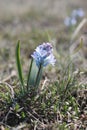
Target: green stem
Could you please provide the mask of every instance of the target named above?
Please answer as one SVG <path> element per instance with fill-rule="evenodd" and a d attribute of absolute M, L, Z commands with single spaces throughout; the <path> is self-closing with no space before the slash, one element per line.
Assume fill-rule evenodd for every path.
<path fill-rule="evenodd" d="M 42 64 L 40 64 L 40 65 L 36 79 L 35 86 L 36 87 L 38 87 L 40 82 L 40 80 L 42 76 L 42 67 L 43 69 Z"/>
<path fill-rule="evenodd" d="M 29 87 L 30 76 L 32 67 L 33 62 L 33 58 L 32 58 L 29 71 L 28 75 L 27 84 L 27 91 Z"/>

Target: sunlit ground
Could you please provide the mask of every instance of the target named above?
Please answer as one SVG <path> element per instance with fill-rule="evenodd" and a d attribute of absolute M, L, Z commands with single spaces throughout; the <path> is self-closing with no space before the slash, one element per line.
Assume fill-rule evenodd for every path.
<path fill-rule="evenodd" d="M 39 0 L 36 2 L 33 0 L 27 0 L 26 2 L 23 0 L 16 1 L 6 0 L 0 1 L 0 124 L 1 130 L 7 129 L 9 130 L 14 128 L 20 130 L 37 130 L 41 129 L 46 130 L 78 130 L 86 130 L 87 126 L 87 37 L 86 39 L 87 31 L 87 20 L 83 24 L 81 21 L 87 17 L 87 2 L 84 0 L 83 1 L 79 0 L 75 1 L 75 0 L 68 1 L 60 0 L 62 1 L 54 0 L 55 1 L 49 0 L 44 0 L 43 2 Z M 39 96 L 34 94 L 32 89 L 30 94 L 23 97 L 18 96 L 20 84 L 17 72 L 16 62 L 15 55 L 15 50 L 18 39 L 21 41 L 21 61 L 23 69 L 25 85 L 26 81 L 28 72 L 31 59 L 31 55 L 34 50 L 36 46 L 44 42 L 51 42 L 53 46 L 54 54 L 56 58 L 57 62 L 56 61 L 55 67 L 49 66 L 44 69 L 43 76 L 39 88 Z M 76 25 L 70 25 L 68 28 L 64 23 L 64 21 L 67 16 L 70 16 L 73 10 L 78 8 L 82 8 L 84 12 L 84 16 L 78 20 Z M 14 102 L 12 100 L 12 92 L 10 89 L 11 86 L 15 94 Z M 83 38 L 82 43 L 81 42 L 80 38 Z M 81 22 L 83 27 L 80 28 Z M 75 33 L 77 30 L 75 37 L 73 37 Z M 43 92 L 41 89 L 43 86 Z"/>

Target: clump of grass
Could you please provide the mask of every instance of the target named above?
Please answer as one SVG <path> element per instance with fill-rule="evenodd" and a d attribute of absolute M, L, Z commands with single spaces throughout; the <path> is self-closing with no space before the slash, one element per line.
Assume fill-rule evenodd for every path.
<path fill-rule="evenodd" d="M 15 89 L 14 91 L 12 87 L 7 84 L 5 84 L 0 86 L 1 92 L 0 91 L 1 107 L 0 105 L 1 112 L 1 116 L 2 118 L 0 119 L 1 123 L 7 125 L 11 127 L 14 127 L 22 122 L 26 122 L 30 126 L 26 126 L 31 130 L 35 128 L 38 129 L 53 129 L 66 130 L 73 129 L 78 127 L 80 130 L 86 127 L 85 123 L 82 118 L 82 113 L 83 113 L 85 117 L 86 112 L 85 111 L 86 106 L 82 106 L 84 101 L 86 102 L 86 100 L 84 100 L 84 94 L 82 97 L 78 92 L 79 88 L 82 87 L 78 80 L 79 73 L 75 73 L 75 69 L 72 63 L 68 57 L 66 58 L 66 62 L 64 62 L 65 57 L 63 56 L 65 55 L 59 55 L 59 58 L 57 62 L 58 62 L 55 68 L 56 72 L 55 76 L 57 77 L 56 79 L 52 81 L 50 80 L 46 81 L 46 82 L 42 80 L 42 85 L 40 84 L 36 89 L 34 86 L 30 87 L 29 91 L 22 93 L 23 92 L 23 89 L 27 88 L 26 84 L 21 74 L 22 74 L 21 68 L 19 71 L 20 71 L 19 75 L 21 83 L 15 85 L 19 87 Z M 20 61 L 19 63 L 20 57 L 17 57 L 17 61 L 20 69 Z M 11 89 L 11 93 L 8 88 L 6 90 L 4 86 L 6 86 Z M 19 46 L 17 46 L 18 50 L 17 56 L 19 55 Z M 22 84 L 24 88 L 21 89 L 22 90 L 21 92 L 20 90 Z M 82 125 L 79 125 L 78 122 L 82 123 Z M 80 99 L 82 99 L 82 102 L 80 102 Z M 3 94 L 6 93 L 5 95 Z M 3 110 L 4 107 L 4 112 Z"/>
<path fill-rule="evenodd" d="M 79 85 L 78 87 L 78 83 L 76 80 L 76 75 L 73 74 L 73 70 L 71 73 L 71 67 L 69 66 L 66 71 L 65 75 L 64 75 L 58 80 L 51 82 L 52 81 L 48 81 L 48 83 L 44 85 L 44 89 L 40 90 L 42 86 L 39 87 L 39 93 L 35 95 L 35 91 L 33 87 L 30 92 L 24 96 L 20 95 L 15 95 L 14 99 L 12 100 L 7 100 L 4 98 L 3 97 L 4 101 L 7 101 L 7 105 L 8 104 L 6 108 L 8 108 L 4 114 L 5 114 L 5 117 L 3 117 L 3 122 L 7 124 L 7 125 L 14 126 L 20 123 L 21 122 L 25 122 L 25 121 L 29 124 L 31 124 L 30 127 L 32 129 L 36 126 L 38 130 L 40 127 L 44 128 L 44 127 L 48 129 L 49 128 L 54 128 L 54 125 L 52 124 L 56 124 L 55 127 L 55 129 L 64 129 L 68 130 L 70 128 L 74 128 L 74 124 L 72 124 L 70 123 L 75 121 L 73 120 L 79 120 L 80 112 L 80 108 L 79 103 L 77 99 L 77 92 Z M 6 117 L 7 114 L 7 119 L 5 119 Z M 8 102 L 10 101 L 10 103 Z"/>

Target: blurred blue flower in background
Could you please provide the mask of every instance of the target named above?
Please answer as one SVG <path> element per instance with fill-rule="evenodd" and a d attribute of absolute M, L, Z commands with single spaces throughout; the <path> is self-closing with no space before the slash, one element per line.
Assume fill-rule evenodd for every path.
<path fill-rule="evenodd" d="M 40 45 L 35 49 L 35 50 L 31 56 L 32 56 L 35 61 L 37 66 L 39 67 L 40 65 L 45 66 L 47 66 L 49 64 L 55 65 L 56 60 L 53 54 L 53 49 L 51 44 L 49 43 L 44 43 Z"/>
<path fill-rule="evenodd" d="M 79 17 L 83 17 L 85 14 L 82 8 L 79 8 L 77 11 L 77 13 Z"/>
<path fill-rule="evenodd" d="M 78 14 L 76 13 L 78 12 L 75 8 L 72 12 L 71 16 L 73 17 L 77 17 Z"/>
<path fill-rule="evenodd" d="M 77 21 L 73 16 L 71 19 L 71 25 L 76 25 Z"/>
<path fill-rule="evenodd" d="M 66 26 L 70 26 L 70 17 L 66 17 L 64 21 L 64 23 Z"/>
<path fill-rule="evenodd" d="M 80 19 L 84 17 L 85 14 L 82 8 L 77 8 L 79 9 L 74 9 L 72 12 L 70 18 L 69 16 L 65 18 L 64 23 L 67 27 L 73 26 L 76 25 L 79 20 L 78 18 L 80 18 Z"/>
<path fill-rule="evenodd" d="M 78 8 L 80 9 L 76 9 L 72 11 L 72 17 L 83 17 L 85 14 L 82 8 Z"/>
<path fill-rule="evenodd" d="M 65 21 L 64 19 L 64 23 L 67 27 L 68 26 L 76 25 L 77 21 L 74 17 L 66 17 Z"/>

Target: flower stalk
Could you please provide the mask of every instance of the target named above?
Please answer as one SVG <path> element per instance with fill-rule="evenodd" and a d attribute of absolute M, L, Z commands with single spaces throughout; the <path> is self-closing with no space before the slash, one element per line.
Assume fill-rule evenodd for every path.
<path fill-rule="evenodd" d="M 28 90 L 29 87 L 28 87 L 30 83 L 30 77 L 32 66 L 33 62 L 33 58 L 32 58 L 29 71 L 27 81 L 27 92 Z"/>
<path fill-rule="evenodd" d="M 38 87 L 41 79 L 42 77 L 42 72 L 43 68 L 42 64 L 40 64 L 39 69 L 37 75 L 35 86 L 36 87 Z"/>

